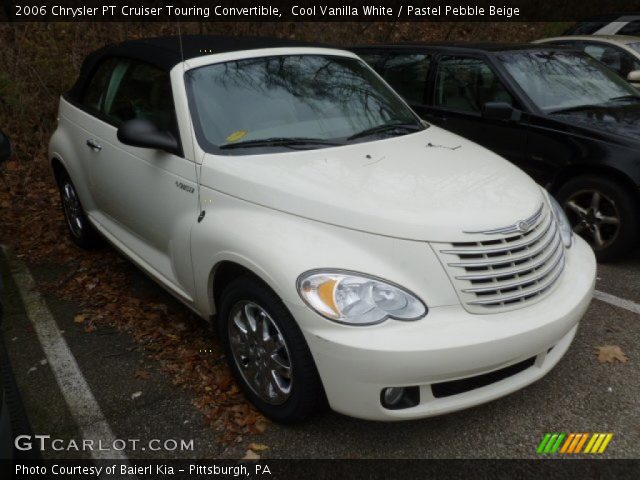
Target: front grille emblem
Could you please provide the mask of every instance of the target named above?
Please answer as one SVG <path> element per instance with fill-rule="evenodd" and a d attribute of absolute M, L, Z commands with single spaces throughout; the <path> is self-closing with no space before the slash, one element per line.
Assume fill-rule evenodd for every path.
<path fill-rule="evenodd" d="M 530 228 L 530 226 L 528 222 L 524 220 L 522 220 L 518 222 L 517 221 L 516 226 L 517 230 L 522 233 L 526 233 Z"/>
<path fill-rule="evenodd" d="M 503 227 L 485 230 L 465 231 L 463 233 L 472 234 L 507 234 L 520 233 L 522 234 L 527 232 L 534 226 L 541 216 L 544 208 L 544 204 L 541 204 L 532 216 L 523 220 L 520 220 L 513 224 Z"/>

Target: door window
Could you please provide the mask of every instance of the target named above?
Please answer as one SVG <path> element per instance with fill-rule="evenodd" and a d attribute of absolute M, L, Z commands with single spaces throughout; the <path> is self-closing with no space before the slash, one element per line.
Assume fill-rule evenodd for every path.
<path fill-rule="evenodd" d="M 361 53 L 357 55 L 359 55 L 370 67 L 375 69 L 379 71 L 379 65 L 385 57 L 385 54 L 371 53 Z"/>
<path fill-rule="evenodd" d="M 479 113 L 483 105 L 488 102 L 503 102 L 513 105 L 514 99 L 487 63 L 480 59 L 450 56 L 440 59 L 436 82 L 435 105 L 462 111 Z"/>
<path fill-rule="evenodd" d="M 380 72 L 384 79 L 410 104 L 423 104 L 426 87 L 426 83 L 430 64 L 430 60 L 428 55 L 420 54 L 410 54 L 392 55 L 387 58 L 382 67 Z"/>
<path fill-rule="evenodd" d="M 97 69 L 94 75 L 87 86 L 82 97 L 81 102 L 83 105 L 94 111 L 101 111 L 105 97 L 108 83 L 114 68 L 119 61 L 113 57 L 104 61 Z"/>
<path fill-rule="evenodd" d="M 114 68 L 103 109 L 103 113 L 116 124 L 120 124 L 126 121 L 136 118 L 141 118 L 149 120 L 162 130 L 172 130 L 174 127 L 175 111 L 173 103 L 169 73 L 144 63 L 133 61 L 123 60 Z"/>
<path fill-rule="evenodd" d="M 619 74 L 625 79 L 632 70 L 640 70 L 640 62 L 637 60 L 630 54 L 619 48 L 602 44 L 590 43 L 585 46 L 584 51 L 589 55 L 602 63 Z"/>

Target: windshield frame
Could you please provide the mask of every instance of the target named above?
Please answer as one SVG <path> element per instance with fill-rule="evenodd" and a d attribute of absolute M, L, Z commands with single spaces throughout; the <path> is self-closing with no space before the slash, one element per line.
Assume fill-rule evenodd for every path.
<path fill-rule="evenodd" d="M 637 41 L 631 42 L 626 44 L 626 45 L 633 53 L 639 60 L 640 58 L 640 39 Z"/>
<path fill-rule="evenodd" d="M 418 128 L 414 131 L 408 132 L 402 136 L 419 132 L 429 128 L 430 124 L 421 119 L 405 100 L 370 66 L 358 56 L 349 52 L 330 49 L 312 48 L 287 48 L 286 51 L 279 48 L 277 53 L 271 49 L 259 53 L 255 51 L 249 52 L 253 55 L 239 55 L 231 57 L 227 55 L 220 55 L 220 59 L 216 61 L 207 61 L 184 70 L 182 76 L 182 80 L 185 88 L 190 126 L 193 130 L 192 141 L 195 141 L 201 150 L 208 154 L 224 156 L 235 156 L 307 151 L 314 149 L 337 148 L 360 143 L 365 143 L 393 138 L 389 136 L 370 136 L 350 140 L 348 136 L 327 140 L 338 145 L 322 144 L 313 144 L 313 148 L 292 148 L 288 146 L 276 146 L 229 149 L 220 147 L 224 145 L 215 145 L 208 141 L 200 121 L 197 104 L 191 83 L 190 73 L 196 70 L 226 63 L 255 59 L 263 59 L 293 56 L 320 56 L 328 58 L 334 57 L 353 60 L 377 77 L 389 92 L 410 114 Z M 239 53 L 250 53 L 248 52 L 235 52 Z"/>
<path fill-rule="evenodd" d="M 578 51 L 573 48 L 569 48 L 562 46 L 557 49 L 540 50 L 535 48 L 528 50 L 511 50 L 496 52 L 494 56 L 495 62 L 511 84 L 515 87 L 522 97 L 530 105 L 532 110 L 541 115 L 552 115 L 556 112 L 560 112 L 566 108 L 546 109 L 539 105 L 528 93 L 520 83 L 511 73 L 501 58 L 502 55 L 523 55 L 539 53 L 547 53 L 545 54 L 559 53 L 571 55 L 583 58 L 590 62 L 592 61 L 606 72 L 608 68 L 597 60 L 582 51 Z M 608 102 L 598 104 L 585 104 L 584 107 L 592 106 L 596 108 L 599 106 L 611 106 Z M 620 79 L 625 83 L 627 83 L 625 79 Z M 617 79 L 617 73 L 613 73 Z M 630 88 L 634 88 L 629 85 Z"/>

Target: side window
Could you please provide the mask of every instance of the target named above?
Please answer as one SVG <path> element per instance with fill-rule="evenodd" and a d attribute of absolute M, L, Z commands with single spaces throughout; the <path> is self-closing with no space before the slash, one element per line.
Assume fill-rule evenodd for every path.
<path fill-rule="evenodd" d="M 589 55 L 602 63 L 619 74 L 626 79 L 627 76 L 631 71 L 640 69 L 640 63 L 633 56 L 621 49 L 607 45 L 591 43 L 586 45 L 584 51 Z"/>
<path fill-rule="evenodd" d="M 81 103 L 92 110 L 101 111 L 109 80 L 115 66 L 119 61 L 113 57 L 104 61 L 96 70 L 92 78 L 88 84 L 82 96 Z"/>
<path fill-rule="evenodd" d="M 488 64 L 480 59 L 449 56 L 440 59 L 436 82 L 435 105 L 462 111 L 479 113 L 483 105 L 488 102 L 505 102 L 513 105 L 515 101 Z"/>
<path fill-rule="evenodd" d="M 384 54 L 370 53 L 357 54 L 371 67 L 379 71 L 378 66 L 384 58 L 385 56 Z"/>
<path fill-rule="evenodd" d="M 169 73 L 147 64 L 131 60 L 122 59 L 114 67 L 101 110 L 103 114 L 117 125 L 135 118 L 143 118 L 152 121 L 159 129 L 176 131 L 175 112 L 171 88 Z"/>
<path fill-rule="evenodd" d="M 407 54 L 395 55 L 391 54 L 386 60 L 380 72 L 384 79 L 410 104 L 423 104 L 427 80 L 430 64 L 430 59 L 428 55 L 420 54 Z"/>
<path fill-rule="evenodd" d="M 628 23 L 617 32 L 617 34 L 622 35 L 628 35 L 635 36 L 640 35 L 640 20 L 635 20 L 637 21 L 632 21 Z"/>

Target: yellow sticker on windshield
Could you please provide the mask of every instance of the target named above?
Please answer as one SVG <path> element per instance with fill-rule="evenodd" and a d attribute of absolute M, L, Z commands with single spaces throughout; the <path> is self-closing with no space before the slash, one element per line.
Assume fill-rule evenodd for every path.
<path fill-rule="evenodd" d="M 234 142 L 239 140 L 245 136 L 246 136 L 248 132 L 244 130 L 238 130 L 229 135 L 226 139 L 229 142 Z"/>

